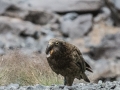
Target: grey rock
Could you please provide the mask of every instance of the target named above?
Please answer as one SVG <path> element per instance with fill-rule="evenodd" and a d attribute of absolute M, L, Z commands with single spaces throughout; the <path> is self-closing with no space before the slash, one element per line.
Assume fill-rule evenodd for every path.
<path fill-rule="evenodd" d="M 50 0 L 46 2 L 47 1 L 41 0 L 26 0 L 28 1 L 19 0 L 15 1 L 17 0 L 10 0 L 12 1 L 4 0 L 10 3 L 12 3 L 20 7 L 21 8 L 28 10 L 39 10 L 37 11 L 46 10 L 58 12 L 65 12 L 76 11 L 81 12 L 92 11 L 96 11 L 100 9 L 102 5 L 102 1 L 100 0 L 89 0 L 85 1 L 81 0 L 56 0 L 58 1 L 54 0 Z"/>
<path fill-rule="evenodd" d="M 104 13 L 108 15 L 109 17 L 111 13 L 111 12 L 109 8 L 107 7 L 102 7 L 101 9 L 102 13 Z"/>
<path fill-rule="evenodd" d="M 114 26 L 114 20 L 113 22 L 112 18 L 108 18 L 105 23 L 106 23 L 106 25 L 110 26 Z"/>
<path fill-rule="evenodd" d="M 3 14 L 10 5 L 11 7 L 11 4 L 3 1 L 1 0 L 0 1 L 0 14 Z"/>
<path fill-rule="evenodd" d="M 19 86 L 21 87 L 17 90 L 35 90 L 34 87 L 35 86 Z"/>
<path fill-rule="evenodd" d="M 115 6 L 116 9 L 120 10 L 120 0 L 113 0 L 113 2 Z"/>
<path fill-rule="evenodd" d="M 54 18 L 54 14 L 51 12 L 52 13 L 45 11 L 40 11 L 42 12 L 38 11 L 30 11 L 28 15 L 26 15 L 25 20 L 26 20 L 30 21 L 36 24 L 44 25 L 48 23 Z"/>
<path fill-rule="evenodd" d="M 65 86 L 64 85 L 60 85 L 59 88 L 59 89 L 63 89 Z"/>
<path fill-rule="evenodd" d="M 113 85 L 113 87 L 112 85 L 110 89 L 115 89 L 116 87 L 116 85 Z"/>
<path fill-rule="evenodd" d="M 35 87 L 35 90 L 46 90 L 46 87 L 42 85 L 36 84 L 38 85 L 33 86 Z"/>
<path fill-rule="evenodd" d="M 105 38 L 104 36 L 102 41 L 101 44 L 103 47 L 103 48 L 107 48 L 107 50 L 105 52 L 106 57 L 111 57 L 112 54 L 112 57 L 118 57 L 116 56 L 120 57 L 119 53 L 118 55 L 120 49 L 119 44 L 120 46 L 120 38 L 119 40 L 120 36 L 120 33 L 118 33 L 111 35 L 106 35 Z"/>
<path fill-rule="evenodd" d="M 120 36 L 120 33 L 115 33 L 117 34 L 109 34 L 105 35 L 101 41 L 102 42 L 98 45 L 94 47 L 91 47 L 91 53 L 93 53 L 94 57 L 91 58 L 98 59 L 105 57 L 103 58 L 110 58 L 108 59 L 113 58 L 119 58 L 120 57 L 119 52 L 120 54 L 120 46 L 119 48 L 120 42 L 120 38 L 119 40 Z"/>
<path fill-rule="evenodd" d="M 4 48 L 4 44 L 1 40 L 0 43 L 0 48 Z"/>
<path fill-rule="evenodd" d="M 17 35 L 21 34 L 22 32 L 30 35 L 35 35 L 33 34 L 37 31 L 40 31 L 41 27 L 37 25 L 32 24 L 31 22 L 23 21 L 20 19 L 16 18 L 12 18 L 4 16 L 0 16 L 0 33 L 13 33 Z"/>
<path fill-rule="evenodd" d="M 5 88 L 8 90 L 15 90 L 19 88 L 19 84 L 14 84 L 12 83 Z"/>
<path fill-rule="evenodd" d="M 109 60 L 111 59 L 107 60 L 101 59 L 99 60 L 97 60 L 93 66 L 91 63 L 91 66 L 93 70 L 94 73 L 89 75 L 89 79 L 90 77 L 92 81 L 100 81 L 98 82 L 99 86 L 100 84 L 102 88 L 103 87 L 105 86 L 104 83 L 104 82 L 98 80 L 100 80 L 100 79 L 104 81 L 108 81 L 113 80 L 111 81 L 117 80 L 117 77 L 119 77 L 120 73 L 119 72 L 120 65 L 120 61 L 118 61 L 113 59 Z M 112 86 L 110 85 L 111 83 L 110 82 L 106 82 L 106 84 Z M 105 69 L 100 69 L 103 68 Z M 117 74 L 118 76 L 115 75 Z M 114 83 L 116 83 L 115 81 Z"/>
<path fill-rule="evenodd" d="M 120 26 L 120 5 L 119 7 L 120 1 L 118 0 L 105 0 L 105 3 L 108 8 L 109 6 L 109 10 L 110 9 L 112 13 L 111 12 L 111 16 L 114 22 L 114 25 L 119 26 Z"/>
<path fill-rule="evenodd" d="M 103 81 L 99 80 L 98 84 L 102 84 L 102 82 Z"/>
<path fill-rule="evenodd" d="M 77 18 L 78 14 L 76 13 L 69 13 L 65 15 L 64 14 L 63 19 L 64 21 L 69 20 L 75 20 L 73 19 Z"/>
<path fill-rule="evenodd" d="M 17 90 L 26 90 L 26 88 L 25 87 L 21 87 Z"/>
<path fill-rule="evenodd" d="M 60 29 L 63 35 L 70 36 L 68 37 L 75 38 L 79 38 L 83 36 L 88 34 L 90 31 L 92 27 L 92 15 L 90 14 L 86 14 L 84 15 L 80 15 L 76 18 L 73 20 L 68 19 L 70 20 L 64 20 L 64 16 L 62 20 L 61 18 L 61 26 L 60 24 L 61 29 Z"/>
<path fill-rule="evenodd" d="M 120 85 L 119 87 L 117 87 L 113 90 L 120 90 Z"/>
<path fill-rule="evenodd" d="M 109 9 L 110 8 L 104 7 L 102 9 L 101 7 L 101 12 L 103 13 L 98 14 L 94 19 L 95 24 L 96 23 L 104 20 L 105 21 L 106 21 L 110 18 L 111 12 Z"/>
<path fill-rule="evenodd" d="M 5 86 L 0 86 L 0 90 L 4 90 L 5 88 Z"/>
<path fill-rule="evenodd" d="M 58 87 L 60 86 L 55 85 L 48 88 L 51 90 L 60 90 L 62 89 Z"/>
<path fill-rule="evenodd" d="M 114 82 L 106 82 L 101 84 L 104 86 L 100 86 L 102 85 L 98 83 L 90 83 L 83 85 L 82 84 L 84 83 L 79 83 L 75 85 L 71 86 L 64 86 L 64 88 L 59 88 L 60 86 L 59 85 L 49 86 L 45 86 L 37 84 L 38 85 L 30 86 L 20 86 L 20 87 L 15 89 L 11 88 L 8 89 L 7 86 L 2 86 L 1 85 L 0 90 L 120 90 L 119 87 L 120 89 L 120 82 L 118 81 Z"/>
<path fill-rule="evenodd" d="M 30 86 L 26 87 L 26 90 L 34 90 L 34 87 L 33 86 Z"/>
<path fill-rule="evenodd" d="M 64 90 L 72 90 L 74 89 L 70 86 L 66 86 L 65 85 Z"/>
<path fill-rule="evenodd" d="M 31 10 L 25 10 L 20 7 L 17 6 L 19 5 L 13 5 L 15 4 L 8 6 L 6 10 L 2 13 L 2 15 L 11 17 L 20 18 L 20 19 L 29 21 L 36 24 L 44 25 L 50 23 L 56 22 L 57 20 L 57 14 L 54 13 L 49 11 L 45 11 Z"/>
<path fill-rule="evenodd" d="M 35 45 L 35 40 L 33 38 L 29 37 L 27 37 L 26 40 L 26 47 L 31 47 L 33 42 Z"/>
<path fill-rule="evenodd" d="M 2 49 L 0 49 L 0 55 L 4 55 L 5 53 L 6 52 Z"/>
<path fill-rule="evenodd" d="M 23 19 L 29 14 L 29 11 L 25 10 L 22 9 L 14 5 L 12 5 L 8 7 L 4 13 L 2 13 L 2 15 L 12 17 Z"/>
<path fill-rule="evenodd" d="M 94 22 L 97 23 L 101 21 L 104 21 L 108 19 L 109 17 L 109 15 L 105 14 L 101 14 L 97 15 L 94 19 Z"/>
<path fill-rule="evenodd" d="M 80 90 L 95 90 L 95 88 L 93 87 L 82 87 L 82 89 Z"/>
<path fill-rule="evenodd" d="M 12 49 L 20 47 L 20 44 L 23 42 L 21 38 L 16 35 L 13 34 L 9 32 L 5 34 L 1 34 L 0 36 L 0 40 L 4 45 L 4 46 L 0 48 L 7 49 Z"/>

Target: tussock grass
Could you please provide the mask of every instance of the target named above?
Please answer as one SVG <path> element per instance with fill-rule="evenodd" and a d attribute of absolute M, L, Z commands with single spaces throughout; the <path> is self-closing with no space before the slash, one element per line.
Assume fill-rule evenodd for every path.
<path fill-rule="evenodd" d="M 0 85 L 7 85 L 11 83 L 17 83 L 21 85 L 29 85 L 40 84 L 45 85 L 60 84 L 64 81 L 63 80 L 61 76 L 57 76 L 50 68 L 45 57 L 45 55 L 35 54 L 37 53 L 32 54 L 28 54 L 28 55 L 18 50 L 14 50 L 16 51 L 11 51 L 5 55 L 1 56 L 0 57 Z"/>

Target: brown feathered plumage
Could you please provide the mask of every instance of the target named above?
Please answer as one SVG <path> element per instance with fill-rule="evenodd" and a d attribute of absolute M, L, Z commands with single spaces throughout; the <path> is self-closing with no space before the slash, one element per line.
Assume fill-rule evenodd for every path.
<path fill-rule="evenodd" d="M 85 70 L 87 70 L 91 72 L 92 72 L 91 68 L 88 63 L 85 62 L 79 49 L 75 46 L 64 41 L 56 39 L 51 39 L 50 41 L 49 39 L 48 46 L 46 49 L 47 59 L 50 66 L 53 71 L 57 74 L 62 74 L 60 75 L 64 76 L 64 85 L 66 85 L 71 86 L 75 78 L 79 79 L 83 79 L 88 82 L 90 82 L 88 78 L 85 73 Z"/>

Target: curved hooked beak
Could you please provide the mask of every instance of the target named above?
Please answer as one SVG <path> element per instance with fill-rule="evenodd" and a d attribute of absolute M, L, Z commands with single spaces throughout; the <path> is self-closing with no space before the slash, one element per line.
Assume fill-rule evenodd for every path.
<path fill-rule="evenodd" d="M 52 43 L 48 43 L 48 45 L 46 49 L 46 54 L 50 54 L 49 53 L 52 49 L 53 48 L 53 44 Z"/>

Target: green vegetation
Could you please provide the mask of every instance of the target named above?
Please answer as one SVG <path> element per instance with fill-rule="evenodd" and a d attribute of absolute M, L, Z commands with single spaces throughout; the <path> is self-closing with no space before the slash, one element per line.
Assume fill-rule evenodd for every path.
<path fill-rule="evenodd" d="M 21 52 L 17 50 L 15 51 L 9 52 L 8 54 L 1 56 L 0 57 L 0 85 L 6 85 L 12 83 L 17 83 L 21 85 L 31 85 L 38 84 L 47 85 L 58 84 L 62 84 L 63 80 L 61 76 L 57 76 L 50 68 L 47 62 L 47 61 L 43 55 L 37 54 L 33 54 L 29 55 L 21 53 Z"/>

